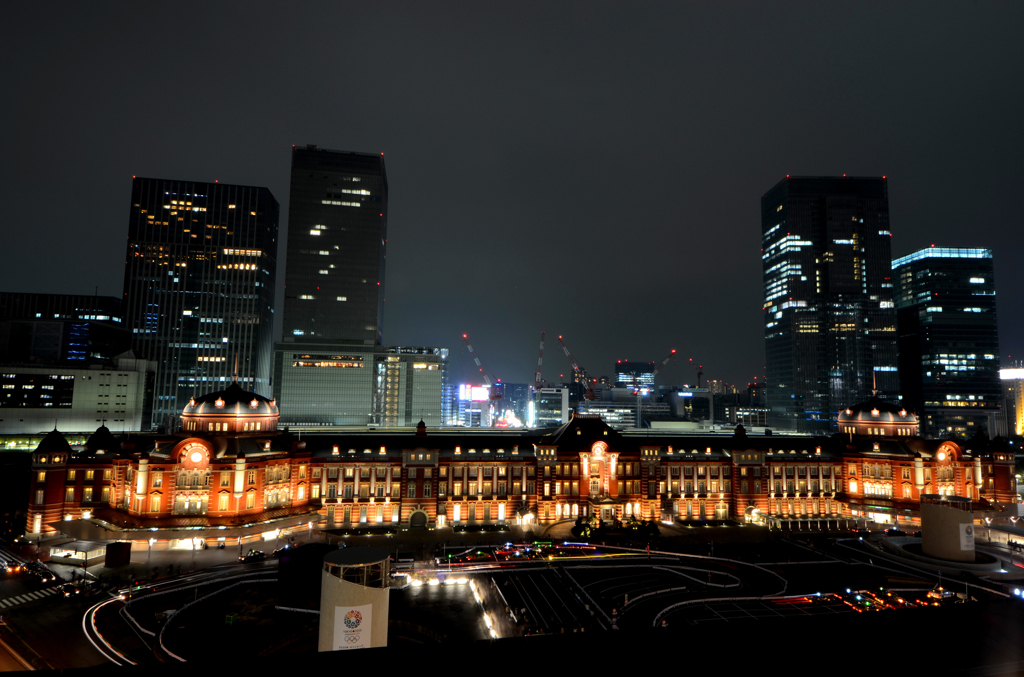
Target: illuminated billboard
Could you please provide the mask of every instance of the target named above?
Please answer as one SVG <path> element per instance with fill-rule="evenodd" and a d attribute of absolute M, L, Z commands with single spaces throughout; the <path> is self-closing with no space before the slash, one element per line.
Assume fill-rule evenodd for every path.
<path fill-rule="evenodd" d="M 472 386 L 467 384 L 459 384 L 459 399 L 463 401 L 469 401 L 480 402 L 489 400 L 489 389 L 485 387 Z"/>

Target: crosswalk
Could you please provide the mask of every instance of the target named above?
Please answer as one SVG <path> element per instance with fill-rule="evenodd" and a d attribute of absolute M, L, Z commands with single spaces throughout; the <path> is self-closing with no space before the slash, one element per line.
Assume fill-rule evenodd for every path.
<path fill-rule="evenodd" d="M 5 546 L 0 549 L 0 565 L 5 567 L 10 563 L 14 562 L 15 563 L 23 564 L 24 560 L 20 557 L 9 551 Z"/>
<path fill-rule="evenodd" d="M 48 588 L 41 590 L 27 593 L 13 597 L 0 600 L 0 609 L 10 608 L 28 602 L 37 600 L 54 594 L 58 592 L 58 588 Z"/>
<path fill-rule="evenodd" d="M 44 598 L 59 592 L 59 587 L 51 587 L 7 598 L 0 599 L 0 610 L 7 609 Z M 25 560 L 5 546 L 0 549 L 0 566 L 6 567 L 8 563 L 12 563 L 25 564 Z"/>
<path fill-rule="evenodd" d="M 5 566 L 10 563 L 24 564 L 27 561 L 22 557 L 14 552 L 6 544 L 0 547 L 0 565 Z"/>

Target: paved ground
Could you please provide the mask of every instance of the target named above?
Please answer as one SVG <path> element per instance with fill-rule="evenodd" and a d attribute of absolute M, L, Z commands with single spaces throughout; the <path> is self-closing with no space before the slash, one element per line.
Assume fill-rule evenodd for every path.
<path fill-rule="evenodd" d="M 827 605 L 781 606 L 761 601 L 720 600 L 682 606 L 665 616 L 658 615 L 674 603 L 714 598 L 814 593 L 842 588 L 875 589 L 879 586 L 932 587 L 934 579 L 872 559 L 870 553 L 857 554 L 834 546 L 835 533 L 811 534 L 783 534 L 768 531 L 765 527 L 733 526 L 660 526 L 662 535 L 653 548 L 671 552 L 648 559 L 644 542 L 637 539 L 638 553 L 598 561 L 576 562 L 561 558 L 531 563 L 531 569 L 495 569 L 474 574 L 478 580 L 494 584 L 512 611 L 512 634 L 589 632 L 614 626 L 648 632 L 655 620 L 664 617 L 674 629 L 727 622 L 839 615 L 840 609 Z M 414 570 L 426 573 L 434 555 L 514 542 L 573 541 L 570 521 L 526 533 L 514 527 L 510 532 L 455 532 L 450 529 L 401 531 L 394 535 L 342 535 L 341 530 L 315 530 L 296 533 L 296 543 L 321 542 L 382 547 L 394 553 L 397 560 L 416 559 Z M 394 598 L 407 631 L 419 641 L 442 628 L 445 636 L 469 639 L 481 636 L 480 609 L 464 591 L 443 586 L 409 589 Z M 173 581 L 191 580 L 190 572 L 238 561 L 239 548 L 229 546 L 222 550 L 136 550 L 128 567 L 110 570 L 100 564 L 89 568 L 87 575 L 118 583 L 137 578 Z M 0 612 L 47 600 L 30 590 L 13 590 L 8 596 L 0 596 Z M 55 564 L 52 568 L 64 578 L 82 574 L 82 570 Z M 268 554 L 284 540 L 261 545 Z M 614 548 L 597 546 L 602 553 L 612 553 Z M 619 537 L 617 544 L 629 544 L 629 537 Z"/>

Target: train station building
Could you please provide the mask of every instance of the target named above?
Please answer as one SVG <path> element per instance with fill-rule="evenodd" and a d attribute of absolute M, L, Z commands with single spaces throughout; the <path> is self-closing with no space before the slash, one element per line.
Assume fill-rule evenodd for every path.
<path fill-rule="evenodd" d="M 181 430 L 174 434 L 147 433 L 116 436 L 103 426 L 76 448 L 56 429 L 47 435 L 33 453 L 26 532 L 33 537 L 67 533 L 81 539 L 233 539 L 295 527 L 440 528 L 479 525 L 543 526 L 587 516 L 606 521 L 653 520 L 691 523 L 730 520 L 815 520 L 865 518 L 881 523 L 919 523 L 921 495 L 967 496 L 978 517 L 1019 501 L 1013 454 L 1004 440 L 978 436 L 967 442 L 920 439 L 915 416 L 876 397 L 843 411 L 836 436 L 748 435 L 740 424 L 732 434 L 652 434 L 615 431 L 595 415 L 577 414 L 559 428 L 529 431 L 434 428 L 375 429 L 340 432 L 294 433 L 278 429 L 278 403 L 235 385 L 190 401 L 181 414 Z"/>

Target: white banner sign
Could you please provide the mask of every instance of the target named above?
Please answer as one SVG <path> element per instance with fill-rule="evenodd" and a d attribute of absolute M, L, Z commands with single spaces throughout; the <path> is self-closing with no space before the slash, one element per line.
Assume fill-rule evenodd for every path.
<path fill-rule="evenodd" d="M 361 648 L 369 648 L 371 644 L 372 605 L 353 607 L 335 607 L 334 639 L 334 650 L 341 650 Z"/>
<path fill-rule="evenodd" d="M 975 550 L 974 527 L 972 524 L 960 524 L 960 547 L 961 551 L 971 551 Z"/>

